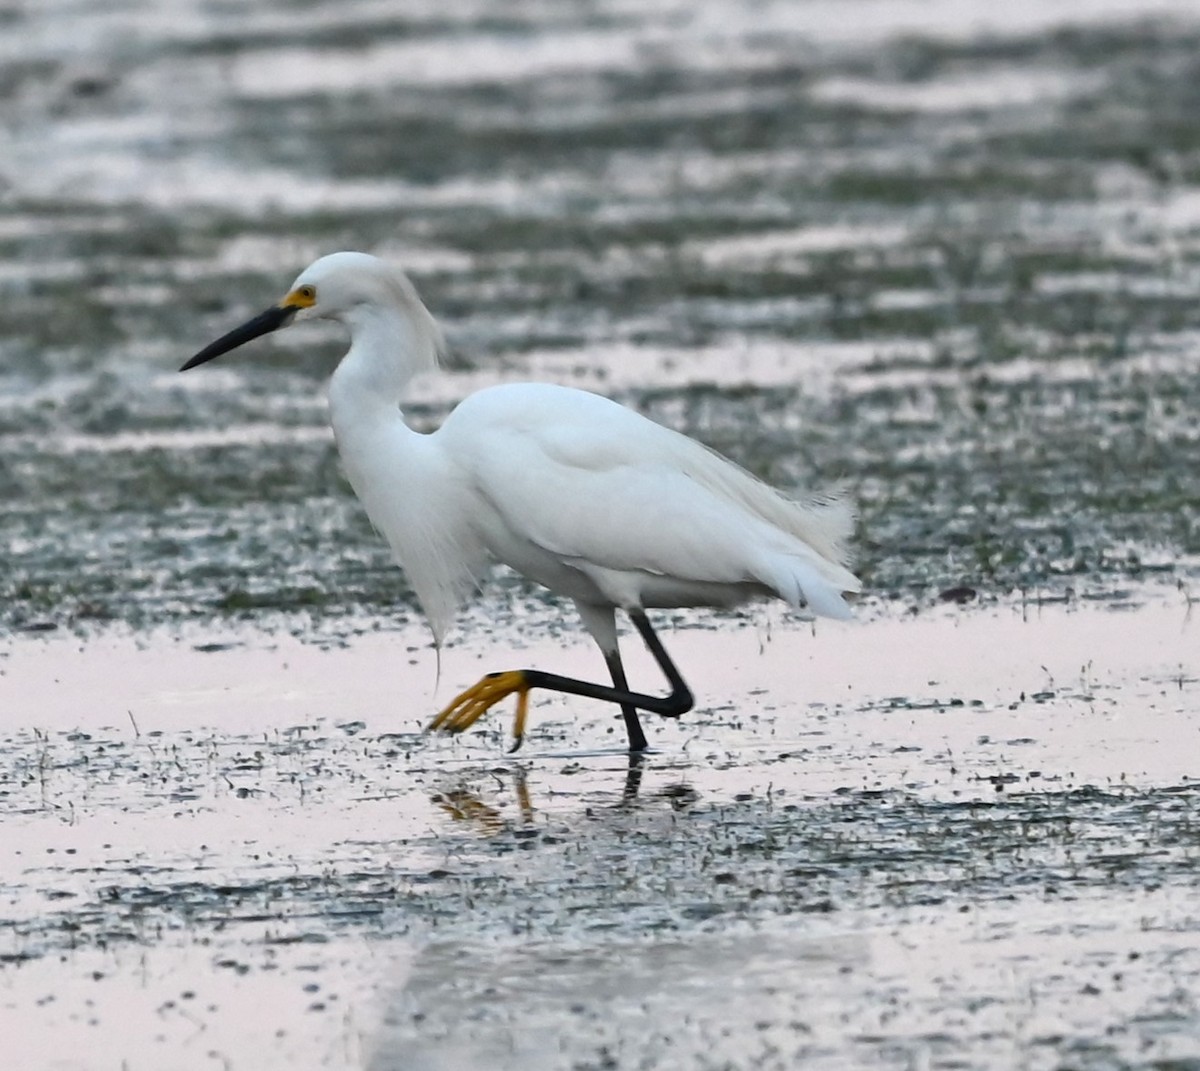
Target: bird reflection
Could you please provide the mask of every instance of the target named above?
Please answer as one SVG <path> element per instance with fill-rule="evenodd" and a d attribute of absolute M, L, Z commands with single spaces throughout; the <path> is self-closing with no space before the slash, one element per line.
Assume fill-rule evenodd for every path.
<path fill-rule="evenodd" d="M 505 784 L 501 774 L 510 774 L 518 810 L 518 819 L 515 823 L 506 818 L 500 809 L 485 801 L 477 790 L 464 783 L 432 796 L 433 802 L 452 819 L 476 826 L 480 832 L 493 836 L 516 828 L 528 828 L 533 825 L 534 813 L 527 782 L 527 768 L 522 765 L 517 765 L 508 770 L 490 771 L 502 788 Z"/>
<path fill-rule="evenodd" d="M 463 823 L 488 836 L 532 830 L 535 823 L 535 810 L 528 782 L 528 766 L 515 764 L 509 767 L 489 769 L 485 775 L 495 781 L 495 788 L 482 789 L 479 775 L 464 779 L 432 796 L 432 802 L 445 814 L 455 821 Z M 642 796 L 643 779 L 651 760 L 643 753 L 627 753 L 627 764 L 619 793 L 610 808 L 615 811 L 628 811 L 648 803 Z M 685 809 L 698 799 L 698 793 L 684 781 L 665 786 L 653 795 L 653 801 L 666 801 L 673 810 Z M 510 787 L 516 803 L 515 815 L 500 799 Z"/>
<path fill-rule="evenodd" d="M 645 767 L 645 752 L 638 753 L 630 752 L 628 758 L 628 765 L 620 798 L 619 809 L 628 809 L 635 805 L 639 799 Z"/>

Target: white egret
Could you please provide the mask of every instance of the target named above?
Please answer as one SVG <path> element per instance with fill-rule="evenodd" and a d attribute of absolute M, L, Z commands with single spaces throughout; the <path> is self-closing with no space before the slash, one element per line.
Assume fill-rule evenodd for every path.
<path fill-rule="evenodd" d="M 439 646 L 461 601 L 476 588 L 492 558 L 572 601 L 606 661 L 613 682 L 610 687 L 531 669 L 488 674 L 434 717 L 429 729 L 462 732 L 505 696 L 517 695 L 514 751 L 524 738 L 529 690 L 546 689 L 612 702 L 622 710 L 631 753 L 646 749 L 638 709 L 676 718 L 693 708 L 693 696 L 646 618 L 646 608 L 732 606 L 757 596 L 775 596 L 821 616 L 849 617 L 843 594 L 861 589 L 845 560 L 853 513 L 838 496 L 791 500 L 711 450 L 606 398 L 582 390 L 532 383 L 493 386 L 468 396 L 432 434 L 417 433 L 406 424 L 399 408 L 406 386 L 415 373 L 436 367 L 443 337 L 406 276 L 370 254 L 343 252 L 322 257 L 301 273 L 281 302 L 198 352 L 181 370 L 193 368 L 267 333 L 309 316 L 338 320 L 349 329 L 350 347 L 330 378 L 329 403 L 336 443 L 349 481 L 411 582 Z M 630 691 L 620 657 L 614 610 L 626 612 L 671 686 L 665 698 Z"/>

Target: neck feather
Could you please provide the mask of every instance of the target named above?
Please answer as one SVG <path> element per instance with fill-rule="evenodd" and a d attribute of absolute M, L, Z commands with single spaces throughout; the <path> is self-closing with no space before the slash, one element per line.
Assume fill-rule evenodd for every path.
<path fill-rule="evenodd" d="M 343 318 L 351 333 L 351 347 L 334 374 L 353 380 L 361 393 L 376 395 L 379 401 L 393 407 L 399 403 L 408 384 L 415 375 L 437 368 L 439 353 L 443 345 L 442 337 L 432 316 L 419 302 L 399 308 L 364 305 L 349 310 Z"/>

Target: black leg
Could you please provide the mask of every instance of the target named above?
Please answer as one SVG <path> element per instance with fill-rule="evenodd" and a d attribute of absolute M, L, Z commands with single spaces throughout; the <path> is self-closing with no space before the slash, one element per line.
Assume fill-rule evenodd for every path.
<path fill-rule="evenodd" d="M 621 711 L 625 725 L 631 753 L 642 752 L 647 749 L 647 742 L 640 724 L 635 707 L 627 703 L 621 703 Z M 605 657 L 615 688 L 623 692 L 628 692 L 628 686 L 619 652 L 615 650 L 611 653 L 606 653 Z"/>
<path fill-rule="evenodd" d="M 629 616 L 672 688 L 670 694 L 662 698 L 632 691 L 625 687 L 609 687 L 532 669 L 519 671 L 526 689 L 541 688 L 597 699 L 652 712 L 662 716 L 676 718 L 692 709 L 694 702 L 693 696 L 642 611 L 629 611 Z"/>
<path fill-rule="evenodd" d="M 691 710 L 694 704 L 693 696 L 650 624 L 643 610 L 629 611 L 630 618 L 642 637 L 645 644 L 662 670 L 672 688 L 671 695 L 662 701 L 665 705 L 658 709 L 648 708 L 664 716 L 677 718 Z"/>
<path fill-rule="evenodd" d="M 618 704 L 625 715 L 631 751 L 643 750 L 647 746 L 634 712 L 639 709 L 676 719 L 694 706 L 693 696 L 642 611 L 633 609 L 628 615 L 672 688 L 668 695 L 659 697 L 629 690 L 622 669 L 619 680 L 614 673 L 614 686 L 607 686 L 532 669 L 491 673 L 456 697 L 430 724 L 429 729 L 457 733 L 469 728 L 485 712 L 506 696 L 516 694 L 518 702 L 513 732 L 515 742 L 512 750 L 519 748 L 523 737 L 526 718 L 528 694 L 532 689 L 542 688 Z"/>

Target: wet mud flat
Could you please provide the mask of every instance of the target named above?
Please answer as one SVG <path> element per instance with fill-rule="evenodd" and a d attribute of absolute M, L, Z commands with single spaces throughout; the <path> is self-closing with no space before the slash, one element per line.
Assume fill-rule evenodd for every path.
<path fill-rule="evenodd" d="M 1179 594 L 1156 588 L 1118 601 L 903 613 L 867 608 L 865 622 L 829 628 L 757 613 L 738 623 L 684 615 L 670 640 L 702 698 L 699 710 L 679 723 L 652 723 L 656 752 L 635 764 L 619 751 L 620 723 L 590 704 L 542 698 L 523 754 L 504 754 L 507 715 L 458 740 L 420 734 L 434 700 L 434 657 L 416 631 L 366 634 L 326 648 L 233 628 L 221 636 L 26 640 L 4 650 L 3 679 L 29 724 L 3 737 L 0 1030 L 26 1067 L 959 1067 L 963 1066 L 1192 1068 L 1200 1058 L 1199 710 L 1195 626 Z M 535 616 L 529 626 L 467 636 L 443 654 L 441 692 L 512 659 L 579 674 L 599 668 L 585 644 L 536 638 L 551 622 Z"/>
<path fill-rule="evenodd" d="M 180 377 L 175 370 L 202 345 L 272 301 L 307 261 L 340 247 L 376 250 L 406 268 L 449 335 L 454 367 L 415 390 L 408 417 L 430 429 L 465 392 L 496 380 L 545 379 L 599 389 L 713 446 L 786 490 L 847 482 L 862 512 L 861 567 L 872 590 L 921 601 L 964 581 L 994 592 L 1106 588 L 1153 574 L 1195 585 L 1200 556 L 1200 443 L 1195 434 L 1200 233 L 1200 30 L 1188 4 L 1154 3 L 1133 21 L 1101 3 L 1012 6 L 859 2 L 849 24 L 827 6 L 715 2 L 637 12 L 616 1 L 556 11 L 534 4 L 498 24 L 473 7 L 384 18 L 373 4 L 215 12 L 201 0 L 171 0 L 162 19 L 94 3 L 70 4 L 71 39 L 58 32 L 60 4 L 25 6 L 6 26 L 0 252 L 5 331 L 0 332 L 0 537 L 9 553 L 0 584 L 4 628 L 172 621 L 310 611 L 326 625 L 350 614 L 411 612 L 412 596 L 347 491 L 327 428 L 322 386 L 344 344 L 337 332 L 291 330 L 222 366 Z"/>

